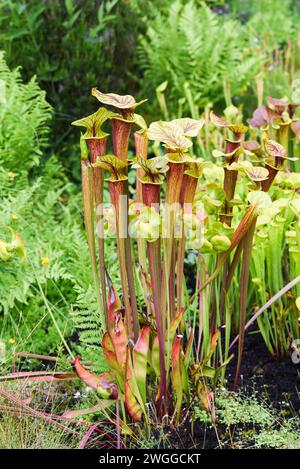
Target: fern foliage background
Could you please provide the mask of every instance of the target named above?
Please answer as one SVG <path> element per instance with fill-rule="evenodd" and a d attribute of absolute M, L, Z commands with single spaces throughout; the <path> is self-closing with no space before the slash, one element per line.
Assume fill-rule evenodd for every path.
<path fill-rule="evenodd" d="M 167 95 L 168 105 L 170 102 L 173 110 L 177 107 L 179 98 L 185 98 L 184 109 L 188 108 L 188 102 L 185 90 L 188 82 L 194 102 L 202 108 L 210 102 L 215 102 L 223 99 L 223 86 L 224 80 L 229 83 L 233 94 L 239 94 L 259 70 L 260 58 L 251 54 L 247 47 L 246 35 L 240 23 L 232 19 L 228 19 L 216 14 L 204 3 L 199 6 L 194 0 L 187 2 L 177 0 L 171 5 L 168 14 L 159 14 L 149 26 L 146 36 L 140 39 L 140 58 L 145 74 L 142 84 L 145 93 L 167 80 L 169 84 Z"/>
<path fill-rule="evenodd" d="M 81 197 L 74 185 L 68 182 L 61 164 L 55 155 L 44 157 L 48 135 L 48 122 L 51 115 L 51 109 L 45 99 L 45 94 L 33 79 L 27 84 L 22 83 L 19 70 L 9 70 L 1 52 L 0 57 L 0 85 L 1 89 L 0 128 L 0 201 L 1 208 L 0 227 L 0 239 L 9 241 L 10 236 L 9 227 L 19 234 L 25 242 L 27 256 L 25 260 L 14 259 L 5 262 L 0 260 L 0 339 L 9 349 L 38 353 L 55 354 L 64 336 L 72 350 L 80 348 L 81 355 L 90 360 L 90 353 L 99 352 L 101 334 L 94 290 L 91 286 L 92 282 L 90 264 L 82 217 Z M 114 249 L 108 245 L 107 255 L 110 259 L 111 270 L 109 274 L 114 275 Z M 12 337 L 15 342 L 12 347 L 8 342 Z"/>
<path fill-rule="evenodd" d="M 235 0 L 232 6 L 232 12 L 238 17 L 242 19 L 246 9 L 247 20 L 246 27 L 249 37 L 249 41 L 254 47 L 263 43 L 267 44 L 270 48 L 274 49 L 284 44 L 288 38 L 295 36 L 299 27 L 300 18 L 299 7 L 300 5 L 298 0 L 261 0 L 256 2 L 248 0 L 242 2 Z"/>
<path fill-rule="evenodd" d="M 152 89 L 151 101 L 155 101 L 155 87 L 167 81 L 166 98 L 169 109 L 174 116 L 179 109 L 183 113 L 193 113 L 211 103 L 221 108 L 233 98 L 235 103 L 244 102 L 245 98 L 240 98 L 248 90 L 247 105 L 252 107 L 256 106 L 256 80 L 263 77 L 269 93 L 277 93 L 277 78 L 272 78 L 278 67 L 282 76 L 282 65 L 273 60 L 277 49 L 286 47 L 288 41 L 299 44 L 299 28 L 300 16 L 298 3 L 290 0 L 263 0 L 259 2 L 242 1 L 218 2 L 221 6 L 213 8 L 211 2 L 192 0 L 186 1 L 176 0 L 169 3 L 169 8 L 161 8 L 156 16 L 148 18 L 146 34 L 140 37 L 138 52 L 138 60 L 144 74 L 140 81 L 142 89 L 141 96 L 149 95 Z M 295 53 L 295 66 L 299 68 L 297 53 Z"/>
<path fill-rule="evenodd" d="M 34 76 L 28 84 L 23 84 L 21 80 L 21 73 L 19 68 L 11 72 L 7 66 L 4 57 L 4 53 L 0 52 L 0 167 L 15 172 L 20 172 L 21 175 L 30 170 L 33 166 L 38 164 L 42 152 L 47 142 L 48 128 L 47 123 L 51 115 L 51 108 L 45 98 L 45 92 L 40 89 Z"/>

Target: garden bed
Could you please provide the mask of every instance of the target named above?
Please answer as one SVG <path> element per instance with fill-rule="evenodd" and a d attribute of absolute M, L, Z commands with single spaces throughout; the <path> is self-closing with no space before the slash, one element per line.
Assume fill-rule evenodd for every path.
<path fill-rule="evenodd" d="M 265 448 L 284 445 L 283 440 L 277 440 L 279 434 L 285 433 L 285 425 L 291 420 L 299 419 L 300 407 L 300 364 L 294 364 L 290 357 L 277 360 L 271 357 L 259 334 L 249 334 L 246 338 L 242 365 L 241 370 L 240 386 L 238 394 L 232 393 L 225 395 L 224 402 L 229 399 L 229 394 L 234 400 L 237 395 L 251 406 L 261 406 L 261 412 L 269 412 L 274 415 L 274 424 L 267 432 L 271 440 L 259 446 Z M 244 418 L 230 426 L 217 421 L 216 428 L 206 422 L 196 421 L 194 425 L 194 431 L 192 435 L 190 423 L 183 428 L 169 433 L 168 438 L 170 447 L 206 449 L 243 447 L 248 448 L 256 447 L 256 443 L 252 438 L 252 432 L 256 429 L 257 433 L 265 432 L 264 425 L 257 420 L 251 421 L 251 413 Z M 228 366 L 227 375 L 227 389 L 232 388 L 237 360 L 235 356 Z M 239 408 L 240 403 L 236 401 L 237 413 L 247 413 L 247 409 Z M 215 403 L 218 410 L 218 396 Z M 232 420 L 239 420 L 235 415 Z"/>

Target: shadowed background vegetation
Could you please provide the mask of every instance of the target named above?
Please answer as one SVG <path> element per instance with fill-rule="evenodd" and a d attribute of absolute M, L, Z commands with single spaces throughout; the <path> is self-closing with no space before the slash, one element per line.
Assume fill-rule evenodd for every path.
<path fill-rule="evenodd" d="M 26 82 L 35 74 L 41 88 L 46 91 L 46 98 L 53 109 L 50 144 L 48 151 L 57 153 L 70 178 L 78 180 L 77 150 L 70 124 L 85 108 L 87 115 L 95 109 L 95 102 L 88 97 L 92 86 L 97 86 L 105 92 L 129 93 L 139 97 L 148 97 L 150 102 L 145 112 L 153 119 L 160 118 L 154 89 L 167 80 L 166 97 L 170 113 L 184 112 L 195 115 L 209 103 L 217 103 L 221 107 L 232 98 L 236 104 L 246 99 L 255 107 L 255 98 L 251 98 L 257 77 L 268 75 L 268 94 L 284 89 L 290 77 L 282 75 L 278 83 L 277 71 L 280 65 L 275 59 L 275 51 L 286 47 L 289 42 L 298 43 L 299 15 L 299 1 L 286 0 L 236 1 L 196 1 L 166 0 L 146 2 L 139 0 L 108 0 L 104 1 L 62 0 L 51 2 L 45 0 L 15 1 L 0 0 L 0 49 L 4 50 L 7 63 L 12 68 L 21 66 L 21 76 Z M 299 61 L 299 54 L 295 54 L 295 60 Z M 247 98 L 241 97 L 247 91 Z"/>

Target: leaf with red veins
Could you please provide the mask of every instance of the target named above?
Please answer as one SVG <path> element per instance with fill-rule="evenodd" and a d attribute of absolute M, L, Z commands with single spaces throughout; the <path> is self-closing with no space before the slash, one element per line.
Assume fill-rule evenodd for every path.
<path fill-rule="evenodd" d="M 176 333 L 176 332 L 182 320 L 185 309 L 183 308 L 181 308 L 178 312 L 176 316 L 171 322 L 169 327 L 169 331 L 167 335 L 166 336 L 166 341 L 168 337 L 172 343 Z"/>
<path fill-rule="evenodd" d="M 221 332 L 221 328 L 218 328 L 214 334 L 212 335 L 211 339 L 209 352 L 206 358 L 205 359 L 206 362 L 210 359 L 214 352 L 215 352 L 217 345 Z"/>
<path fill-rule="evenodd" d="M 168 330 L 165 334 L 165 354 L 171 358 L 171 353 L 170 353 L 173 342 L 179 326 L 182 320 L 185 309 L 181 308 L 178 312 L 176 316 L 171 322 Z M 153 340 L 151 355 L 151 360 L 152 366 L 157 376 L 159 376 L 160 371 L 159 366 L 160 362 L 159 353 L 159 347 L 158 336 L 155 336 Z"/>
<path fill-rule="evenodd" d="M 222 118 L 218 116 L 212 111 L 210 113 L 210 119 L 213 124 L 220 127 L 229 127 L 227 126 L 231 125 Z"/>
<path fill-rule="evenodd" d="M 282 117 L 280 116 L 282 115 L 264 106 L 259 106 L 254 112 L 252 118 L 247 121 L 250 126 L 253 127 L 259 128 L 260 127 L 264 127 L 272 123 L 274 119 Z"/>
<path fill-rule="evenodd" d="M 235 155 L 238 156 L 239 152 L 240 152 L 240 148 L 238 146 L 237 148 L 232 151 L 233 152 L 226 153 L 216 149 L 212 151 L 212 153 L 213 157 L 217 158 L 224 157 L 228 159 L 229 159 Z"/>
<path fill-rule="evenodd" d="M 222 127 L 227 128 L 236 134 L 245 134 L 247 130 L 246 126 L 242 124 L 238 124 L 230 123 L 226 121 L 222 118 L 218 116 L 212 111 L 211 110 L 210 116 L 211 122 L 215 125 L 219 127 Z"/>
<path fill-rule="evenodd" d="M 0 382 L 4 381 L 13 380 L 17 380 L 36 381 L 47 382 L 56 381 L 71 380 L 78 379 L 78 375 L 76 373 L 68 372 L 44 372 L 20 372 L 10 373 L 6 375 L 0 376 Z"/>
<path fill-rule="evenodd" d="M 287 153 L 285 148 L 280 144 L 277 142 L 273 140 L 265 139 L 265 148 L 268 154 L 272 157 L 277 158 L 277 157 L 286 159 L 285 158 L 287 157 Z"/>
<path fill-rule="evenodd" d="M 105 120 L 111 119 L 118 115 L 109 111 L 103 107 L 100 107 L 96 112 L 88 116 L 78 120 L 72 122 L 72 125 L 77 126 L 85 127 L 87 129 L 84 135 L 84 139 L 98 138 L 104 138 L 110 135 L 102 130 L 102 125 L 107 121 Z"/>
<path fill-rule="evenodd" d="M 125 110 L 134 109 L 139 105 L 147 100 L 143 100 L 137 103 L 133 96 L 129 95 L 121 95 L 113 93 L 103 93 L 93 87 L 92 91 L 92 95 L 96 97 L 102 104 L 105 104 L 116 108 Z"/>
<path fill-rule="evenodd" d="M 131 388 L 130 381 L 126 381 L 125 384 L 125 403 L 126 409 L 133 421 L 140 421 L 142 417 L 142 409 L 134 395 L 134 394 Z"/>
<path fill-rule="evenodd" d="M 110 336 L 108 332 L 105 332 L 102 339 L 102 345 L 103 353 L 109 366 L 116 374 L 121 376 L 123 375 L 123 371 L 118 362 L 113 344 Z"/>
<path fill-rule="evenodd" d="M 135 377 L 135 373 L 132 365 L 131 356 L 128 348 L 126 359 L 126 370 L 125 393 L 125 403 L 126 409 L 133 421 L 140 421 L 143 413 L 143 409 L 140 402 L 141 396 L 139 395 L 139 391 L 137 387 L 137 383 Z"/>
<path fill-rule="evenodd" d="M 127 179 L 127 172 L 128 164 L 119 158 L 112 154 L 107 154 L 97 158 L 95 163 L 91 164 L 95 168 L 101 168 L 106 171 L 110 172 L 111 176 L 108 180 L 113 181 L 119 181 Z"/>
<path fill-rule="evenodd" d="M 103 373 L 102 375 L 98 375 L 92 372 L 84 367 L 80 364 L 80 357 L 77 356 L 74 361 L 75 370 L 79 377 L 90 387 L 98 390 L 101 396 L 106 399 L 116 399 L 118 395 L 117 388 L 115 384 L 113 384 L 111 377 L 108 373 Z"/>
<path fill-rule="evenodd" d="M 268 95 L 266 99 L 267 103 L 268 107 L 269 107 L 276 112 L 281 114 L 283 112 L 288 108 L 288 104 L 285 100 L 281 99 L 273 98 L 269 96 Z"/>
<path fill-rule="evenodd" d="M 113 93 L 103 93 L 95 88 L 93 88 L 92 91 L 92 95 L 96 97 L 101 103 L 108 105 L 113 106 L 120 109 L 129 109 L 133 107 L 136 103 L 136 102 L 133 96 L 129 95 L 121 95 Z"/>
<path fill-rule="evenodd" d="M 170 353 L 172 345 L 180 324 L 183 318 L 183 313 L 184 315 L 185 309 L 181 308 L 178 312 L 174 319 L 172 320 L 170 324 L 169 329 L 166 333 L 165 338 L 165 345 L 166 353 L 170 358 Z"/>
<path fill-rule="evenodd" d="M 185 137 L 181 126 L 177 124 L 172 124 L 168 122 L 159 121 L 151 124 L 148 130 L 148 136 L 150 140 L 156 140 L 161 142 L 165 144 L 169 149 L 186 152 L 192 145 L 192 141 Z"/>
<path fill-rule="evenodd" d="M 245 141 L 241 143 L 243 148 L 244 149 L 251 152 L 255 153 L 259 151 L 261 147 L 261 145 L 256 141 Z"/>
<path fill-rule="evenodd" d="M 262 181 L 268 179 L 269 173 L 268 169 L 263 167 L 258 166 L 254 166 L 245 169 L 246 173 L 253 181 L 258 181 L 256 182 Z"/>

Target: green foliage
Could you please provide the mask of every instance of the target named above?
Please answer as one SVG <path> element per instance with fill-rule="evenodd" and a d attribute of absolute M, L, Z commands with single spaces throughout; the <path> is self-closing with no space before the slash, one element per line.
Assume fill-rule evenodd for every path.
<path fill-rule="evenodd" d="M 160 14 L 149 24 L 146 36 L 140 39 L 140 60 L 145 73 L 142 85 L 145 92 L 167 80 L 169 84 L 167 91 L 167 100 L 173 112 L 178 105 L 178 99 L 184 98 L 184 111 L 189 108 L 189 91 L 196 106 L 202 107 L 211 102 L 220 102 L 223 98 L 223 86 L 225 81 L 231 86 L 232 94 L 238 94 L 244 89 L 257 72 L 260 62 L 260 55 L 254 56 L 247 49 L 247 38 L 244 30 L 239 22 L 217 15 L 204 4 L 197 6 L 196 1 L 183 2 L 176 0 L 171 6 L 168 14 Z"/>
<path fill-rule="evenodd" d="M 255 435 L 255 439 L 256 447 L 260 448 L 263 447 L 278 449 L 300 449 L 299 424 L 299 420 L 296 416 L 294 419 L 291 419 L 284 423 L 278 430 L 274 430 L 266 429 Z"/>
<path fill-rule="evenodd" d="M 169 110 L 174 114 L 189 112 L 195 117 L 199 109 L 211 102 L 223 106 L 224 97 L 228 106 L 231 98 L 255 106 L 256 79 L 264 76 L 265 94 L 284 96 L 292 81 L 298 77 L 299 66 L 295 47 L 300 17 L 296 3 L 289 0 L 279 1 L 264 0 L 260 2 L 241 1 L 219 2 L 204 2 L 175 0 L 169 4 L 169 10 L 163 6 L 155 17 L 149 15 L 147 23 L 148 27 L 146 35 L 140 38 L 139 63 L 145 73 L 141 82 L 143 94 L 165 82 L 169 82 L 166 93 Z M 252 91 L 241 98 L 241 94 L 247 88 Z M 286 51 L 288 42 L 293 43 L 293 49 Z M 284 56 L 286 52 L 286 62 Z"/>
<path fill-rule="evenodd" d="M 246 398 L 243 396 L 227 393 L 225 393 L 220 395 L 217 401 L 217 413 L 219 422 L 229 426 L 235 425 L 240 423 L 245 424 L 262 425 L 260 426 L 270 427 L 273 423 L 273 419 L 269 409 L 260 402 L 256 397 Z"/>
<path fill-rule="evenodd" d="M 66 427 L 59 428 L 50 421 L 43 417 L 44 412 L 50 416 L 55 415 L 59 415 L 68 409 L 73 399 L 73 394 L 71 389 L 69 383 L 49 387 L 47 383 L 35 383 L 34 388 L 31 384 L 22 382 L 23 383 L 15 383 L 10 386 L 6 386 L 9 395 L 16 397 L 22 400 L 30 399 L 30 405 L 33 410 L 32 413 L 28 412 L 23 408 L 18 406 L 15 402 L 1 396 L 0 401 L 1 410 L 0 417 L 0 449 L 76 449 L 86 431 L 84 427 L 79 427 L 74 431 L 68 431 Z M 35 412 L 40 412 L 39 417 L 36 416 Z"/>
<path fill-rule="evenodd" d="M 0 263 L 1 277 L 0 286 L 1 292 L 0 303 L 5 314 L 1 321 L 3 335 L 7 339 L 14 336 L 21 347 L 37 352 L 53 353 L 60 342 L 56 329 L 50 317 L 44 300 L 41 296 L 40 288 L 44 292 L 50 307 L 57 320 L 62 333 L 67 337 L 71 336 L 73 327 L 78 328 L 80 338 L 79 343 L 91 344 L 92 340 L 83 326 L 81 315 L 90 314 L 89 320 L 93 323 L 93 343 L 100 342 L 100 330 L 95 330 L 100 323 L 96 316 L 96 297 L 90 286 L 92 281 L 91 277 L 89 256 L 81 216 L 81 199 L 73 194 L 73 187 L 57 177 L 63 171 L 54 156 L 46 164 L 42 175 L 31 185 L 6 198 L 0 224 L 0 233 L 4 233 L 5 226 L 9 223 L 24 239 L 28 257 L 22 263 L 16 259 L 8 263 Z M 42 265 L 45 258 L 50 263 Z M 73 305 L 73 315 L 69 315 Z M 109 257 L 109 245 L 106 253 Z M 114 274 L 114 267 L 109 270 Z M 17 215 L 16 221 L 11 219 Z"/>
<path fill-rule="evenodd" d="M 92 85 L 98 85 L 104 91 L 126 92 L 128 87 L 134 88 L 135 82 L 133 66 L 134 62 L 135 36 L 143 27 L 139 17 L 131 13 L 130 3 L 125 0 L 96 1 L 72 0 L 50 2 L 46 0 L 24 0 L 14 1 L 0 0 L 0 49 L 4 49 L 9 66 L 15 67 L 21 65 L 23 79 L 28 80 L 35 74 L 40 85 L 46 91 L 48 100 L 55 110 L 55 117 L 52 123 L 52 150 L 60 154 L 64 165 L 73 176 L 79 177 L 78 166 L 74 164 L 76 149 L 72 150 L 75 134 L 70 132 L 69 125 L 85 106 L 90 114 L 94 109 L 87 98 Z"/>
<path fill-rule="evenodd" d="M 219 391 L 216 397 L 216 407 L 217 427 L 219 430 L 219 442 L 220 446 L 229 444 L 228 435 L 231 435 L 230 440 L 230 445 L 234 448 L 260 448 L 295 449 L 299 448 L 300 443 L 299 436 L 299 419 L 290 408 L 293 416 L 289 418 L 283 418 L 278 416 L 278 409 L 273 408 L 271 403 L 266 403 L 254 392 L 251 397 L 245 396 L 242 392 L 236 393 L 231 393 L 227 391 Z M 207 416 L 208 415 L 196 406 L 194 409 L 194 419 L 209 426 L 210 422 Z M 225 425 L 226 431 L 223 433 L 222 425 Z"/>
<path fill-rule="evenodd" d="M 43 150 L 47 143 L 47 136 L 49 131 L 47 124 L 51 114 L 51 108 L 45 98 L 45 92 L 40 89 L 35 78 L 31 79 L 28 84 L 23 84 L 21 80 L 21 73 L 19 68 L 11 72 L 8 68 L 4 59 L 4 53 L 0 52 L 0 120 L 1 124 L 0 131 L 0 163 L 1 169 L 18 173 L 20 177 L 25 176 L 32 167 L 38 163 Z"/>
<path fill-rule="evenodd" d="M 252 39 L 253 46 L 257 41 L 260 45 L 264 43 L 272 50 L 286 43 L 288 39 L 296 33 L 297 25 L 299 25 L 299 20 L 292 10 L 293 0 L 261 0 L 258 2 L 248 2 L 251 3 L 250 9 L 251 15 L 247 24 L 247 28 L 250 40 Z"/>
<path fill-rule="evenodd" d="M 28 81 L 34 74 L 55 111 L 51 126 L 52 131 L 51 146 L 73 178 L 79 179 L 74 133 L 70 132 L 69 123 L 85 108 L 88 114 L 96 110 L 87 97 L 91 86 L 99 85 L 103 91 L 113 91 L 126 94 L 129 89 L 134 94 L 140 81 L 143 96 L 167 79 L 169 83 L 167 93 L 171 111 L 177 110 L 178 100 L 183 99 L 183 112 L 191 109 L 191 101 L 202 108 L 207 102 L 223 102 L 224 79 L 232 87 L 225 92 L 237 95 L 248 85 L 252 85 L 267 51 L 284 43 L 297 29 L 298 24 L 297 9 L 290 0 L 253 2 L 246 0 L 237 2 L 211 1 L 202 2 L 195 0 L 187 2 L 168 0 L 151 2 L 119 0 L 102 1 L 62 0 L 55 2 L 32 0 L 7 1 L 0 0 L 0 48 L 5 49 L 8 65 L 15 67 L 21 65 L 23 78 Z M 139 55 L 136 47 L 138 34 L 142 36 Z M 275 85 L 279 81 L 274 77 Z"/>

